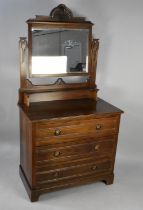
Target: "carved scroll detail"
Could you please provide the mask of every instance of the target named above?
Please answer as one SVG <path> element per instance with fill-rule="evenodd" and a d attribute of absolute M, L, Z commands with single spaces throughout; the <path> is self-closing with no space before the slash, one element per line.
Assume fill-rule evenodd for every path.
<path fill-rule="evenodd" d="M 64 80 L 62 78 L 58 78 L 54 84 L 55 85 L 65 85 L 66 84 Z"/>
<path fill-rule="evenodd" d="M 92 73 L 93 77 L 91 77 L 95 79 L 94 80 L 93 82 L 95 82 L 96 69 L 97 65 L 97 61 L 99 46 L 99 39 L 93 39 L 91 43 L 91 65 Z"/>
<path fill-rule="evenodd" d="M 20 37 L 19 44 L 19 45 L 21 52 L 21 62 L 23 63 L 24 62 L 25 54 L 26 49 L 28 45 L 27 40 L 27 38 L 25 37 Z"/>
<path fill-rule="evenodd" d="M 28 46 L 28 43 L 26 37 L 20 37 L 19 44 L 20 58 L 20 86 L 23 87 L 25 86 L 26 73 L 25 58 L 25 53 Z"/>
<path fill-rule="evenodd" d="M 27 89 L 28 88 L 32 88 L 33 86 L 32 82 L 28 79 L 25 80 L 26 84 Z"/>
<path fill-rule="evenodd" d="M 91 48 L 92 62 L 92 67 L 96 67 L 95 64 L 96 66 L 98 53 L 99 47 L 99 39 L 93 39 L 92 43 L 91 44 Z"/>

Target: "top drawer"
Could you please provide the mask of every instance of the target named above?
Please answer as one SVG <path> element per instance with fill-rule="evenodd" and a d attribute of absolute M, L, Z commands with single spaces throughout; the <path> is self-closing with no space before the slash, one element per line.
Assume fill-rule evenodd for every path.
<path fill-rule="evenodd" d="M 74 121 L 76 120 L 69 122 L 71 121 L 64 122 L 59 120 L 59 123 L 58 121 L 54 123 L 53 121 L 45 122 L 39 122 L 36 124 L 35 135 L 36 139 L 40 141 L 41 138 L 41 141 L 48 139 L 48 143 L 52 142 L 55 143 L 60 139 L 64 140 L 65 139 L 72 139 L 76 137 L 97 137 L 110 135 L 115 134 L 118 132 L 118 117 L 111 117 L 109 118 L 102 118 L 85 120 L 79 121 L 81 120 Z"/>

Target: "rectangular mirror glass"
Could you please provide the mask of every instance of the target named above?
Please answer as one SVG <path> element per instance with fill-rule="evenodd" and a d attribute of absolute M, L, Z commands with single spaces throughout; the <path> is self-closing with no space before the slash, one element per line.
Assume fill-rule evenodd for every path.
<path fill-rule="evenodd" d="M 59 74 L 67 76 L 67 74 L 72 75 L 83 74 L 87 74 L 88 72 L 88 45 L 89 33 L 88 29 L 79 29 L 57 28 L 42 29 L 38 28 L 32 28 L 32 61 L 31 76 L 51 76 Z"/>

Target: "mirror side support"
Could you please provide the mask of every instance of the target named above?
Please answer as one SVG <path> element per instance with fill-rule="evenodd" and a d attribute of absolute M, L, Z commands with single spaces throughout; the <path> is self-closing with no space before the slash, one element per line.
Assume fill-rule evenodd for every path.
<path fill-rule="evenodd" d="M 96 76 L 97 62 L 99 47 L 99 39 L 93 39 L 91 42 L 91 76 L 89 80 L 90 86 L 93 87 L 95 86 Z"/>
<path fill-rule="evenodd" d="M 26 63 L 25 59 L 26 55 L 25 57 L 26 49 L 28 48 L 28 44 L 27 39 L 26 37 L 20 37 L 19 43 L 19 47 L 20 63 L 20 87 L 23 88 L 26 86 L 26 76 L 27 78 L 26 71 L 27 73 L 26 68 Z"/>

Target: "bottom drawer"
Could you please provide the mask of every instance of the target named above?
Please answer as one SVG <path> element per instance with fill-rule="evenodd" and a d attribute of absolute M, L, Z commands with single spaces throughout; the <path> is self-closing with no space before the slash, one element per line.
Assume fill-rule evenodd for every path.
<path fill-rule="evenodd" d="M 48 183 L 46 184 L 53 182 L 59 181 L 60 180 L 64 180 L 76 177 L 84 176 L 86 175 L 95 174 L 95 175 L 105 171 L 110 171 L 112 166 L 112 162 L 109 160 L 104 160 L 106 161 L 94 162 L 86 164 L 78 165 L 78 164 L 74 166 L 70 167 L 67 167 L 55 170 L 52 170 L 44 172 L 37 172 L 36 177 L 37 182 L 40 186 L 41 185 Z"/>

